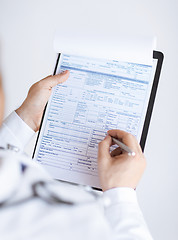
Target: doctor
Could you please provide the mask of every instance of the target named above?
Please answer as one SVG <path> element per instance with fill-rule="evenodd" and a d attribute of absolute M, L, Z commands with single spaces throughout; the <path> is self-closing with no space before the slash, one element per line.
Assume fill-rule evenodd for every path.
<path fill-rule="evenodd" d="M 120 130 L 110 130 L 104 140 L 98 144 L 98 165 L 100 182 L 102 187 L 103 193 L 99 194 L 88 187 L 78 186 L 53 180 L 44 170 L 42 167 L 35 163 L 23 153 L 23 149 L 35 132 L 39 130 L 40 123 L 44 108 L 50 96 L 52 88 L 58 84 L 61 84 L 69 78 L 69 70 L 62 73 L 54 76 L 50 76 L 34 84 L 30 89 L 27 97 L 21 106 L 15 111 L 2 123 L 4 104 L 4 98 L 1 81 L 0 82 L 0 173 L 0 238 L 4 240 L 8 239 L 19 240 L 62 239 L 93 240 L 97 239 L 101 240 L 124 239 L 130 240 L 135 239 L 140 240 L 144 239 L 148 240 L 152 239 L 138 204 L 135 189 L 144 171 L 146 163 L 144 156 L 136 139 L 132 135 Z M 110 153 L 110 147 L 112 143 L 111 135 L 120 139 L 136 153 L 135 157 L 130 156 L 118 148 Z"/>

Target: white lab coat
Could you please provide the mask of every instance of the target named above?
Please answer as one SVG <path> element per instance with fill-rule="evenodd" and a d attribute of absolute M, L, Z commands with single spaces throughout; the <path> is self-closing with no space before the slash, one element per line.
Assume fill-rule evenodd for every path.
<path fill-rule="evenodd" d="M 0 130 L 0 146 L 6 147 L 8 143 L 19 148 L 21 151 L 17 152 L 10 150 L 0 150 L 0 239 L 4 240 L 8 239 L 15 240 L 49 240 L 62 239 L 93 240 L 97 239 L 102 240 L 108 239 L 109 240 L 115 239 L 122 240 L 142 240 L 144 239 L 151 240 L 152 238 L 146 225 L 137 201 L 136 191 L 129 188 L 117 188 L 109 190 L 97 196 L 81 186 L 76 186 L 52 180 L 50 176 L 44 171 L 43 167 L 25 156 L 22 152 L 25 145 L 34 133 L 21 119 L 14 111 L 4 122 Z M 50 182 L 49 189 L 65 201 L 71 201 L 75 205 L 57 204 L 51 204 L 38 197 L 34 198 L 15 205 L 9 205 L 13 202 L 19 201 L 32 195 L 31 185 L 38 180 L 48 182 Z M 27 166 L 23 173 L 21 168 L 22 164 Z M 46 190 L 41 194 L 45 196 Z M 1 203 L 6 202 L 8 206 Z"/>

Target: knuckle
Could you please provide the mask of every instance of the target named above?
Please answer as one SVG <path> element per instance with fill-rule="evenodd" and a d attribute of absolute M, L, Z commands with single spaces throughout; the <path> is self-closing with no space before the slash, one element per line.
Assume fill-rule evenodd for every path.
<path fill-rule="evenodd" d="M 134 137 L 131 133 L 127 133 L 127 137 L 132 140 L 132 139 L 135 140 L 136 140 L 135 135 Z"/>
<path fill-rule="evenodd" d="M 36 89 L 40 88 L 41 84 L 40 81 L 35 83 L 30 87 L 29 92 L 31 92 Z"/>
<path fill-rule="evenodd" d="M 29 90 L 28 93 L 29 94 L 34 91 L 33 90 L 35 87 L 36 89 L 36 83 L 32 85 Z"/>
<path fill-rule="evenodd" d="M 42 80 L 38 81 L 34 86 L 34 87 L 36 90 L 40 90 L 45 87 L 45 82 Z"/>
<path fill-rule="evenodd" d="M 130 139 L 132 138 L 132 134 L 128 132 L 125 132 L 124 138 L 127 139 L 131 140 Z"/>
<path fill-rule="evenodd" d="M 41 80 L 37 82 L 36 85 L 38 88 L 42 88 L 44 84 L 45 83 Z"/>

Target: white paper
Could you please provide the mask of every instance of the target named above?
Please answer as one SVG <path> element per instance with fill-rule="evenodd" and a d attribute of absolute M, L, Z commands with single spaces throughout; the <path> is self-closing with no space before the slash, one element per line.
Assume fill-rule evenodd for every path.
<path fill-rule="evenodd" d="M 97 154 L 98 144 L 104 137 L 108 129 L 121 129 L 131 133 L 137 137 L 138 141 L 140 140 L 147 108 L 155 70 L 153 66 L 122 62 L 114 60 L 95 59 L 86 57 L 81 57 L 64 54 L 62 54 L 57 69 L 57 73 L 66 69 L 70 69 L 70 77 L 66 82 L 54 88 L 53 92 L 48 104 L 36 150 L 35 159 L 42 164 L 54 178 L 62 180 L 96 187 L 100 187 L 98 176 L 97 161 Z"/>
<path fill-rule="evenodd" d="M 71 30 L 64 32 L 60 30 L 57 30 L 54 39 L 54 48 L 57 53 L 64 53 L 76 55 L 81 56 L 93 57 L 107 59 L 112 59 L 131 62 L 133 63 L 152 64 L 153 52 L 156 47 L 156 39 L 155 37 L 120 35 L 113 36 L 107 35 L 96 35 L 82 34 L 77 34 Z"/>

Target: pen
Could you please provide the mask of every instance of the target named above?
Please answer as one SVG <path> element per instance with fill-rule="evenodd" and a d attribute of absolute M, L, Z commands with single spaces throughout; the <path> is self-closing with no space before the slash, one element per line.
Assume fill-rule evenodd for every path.
<path fill-rule="evenodd" d="M 127 152 L 129 156 L 135 156 L 135 152 L 133 151 L 127 146 L 123 143 L 117 139 L 113 137 L 112 138 L 113 142 L 117 144 L 120 148 Z"/>

